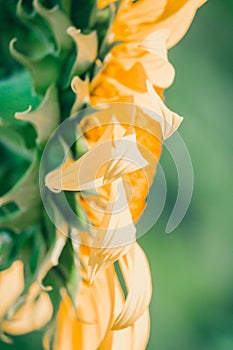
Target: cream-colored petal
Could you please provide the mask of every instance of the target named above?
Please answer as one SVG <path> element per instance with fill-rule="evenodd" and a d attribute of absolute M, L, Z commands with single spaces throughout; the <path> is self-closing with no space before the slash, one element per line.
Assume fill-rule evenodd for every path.
<path fill-rule="evenodd" d="M 71 83 L 71 87 L 74 93 L 77 95 L 74 103 L 71 110 L 71 114 L 72 114 L 78 111 L 82 106 L 84 104 L 89 102 L 89 79 L 87 78 L 83 81 L 79 76 L 75 76 L 72 81 Z"/>
<path fill-rule="evenodd" d="M 159 30 L 161 31 L 156 31 L 147 36 L 142 42 L 129 43 L 125 43 L 118 45 L 111 50 L 112 60 L 120 63 L 126 70 L 130 70 L 134 66 L 137 61 L 143 66 L 147 78 L 151 81 L 153 85 L 158 86 L 164 88 L 168 87 L 172 84 L 175 75 L 175 71 L 172 65 L 168 60 L 167 53 L 167 45 L 166 43 L 169 32 L 168 30 Z M 139 74 L 137 74 L 137 81 L 139 77 Z M 145 82 L 146 77 L 143 77 Z M 136 73 L 134 68 L 134 75 Z"/>
<path fill-rule="evenodd" d="M 97 33 L 94 31 L 88 34 L 83 34 L 82 35 L 81 30 L 77 29 L 74 27 L 69 27 L 67 30 L 68 35 L 70 35 L 74 41 L 76 45 L 77 50 L 77 54 L 75 62 L 73 66 L 71 75 L 76 74 L 80 75 L 86 72 L 94 62 L 97 56 L 98 52 L 98 42 Z"/>
<path fill-rule="evenodd" d="M 153 0 L 141 1 L 123 0 L 118 11 L 115 21 L 113 22 L 113 26 L 112 31 L 117 33 L 118 30 L 120 30 L 121 34 L 125 34 L 127 40 L 127 30 L 132 30 L 136 35 L 137 27 L 138 23 L 153 23 L 163 12 L 166 4 L 166 0 L 159 0 L 157 1 Z"/>
<path fill-rule="evenodd" d="M 47 293 L 39 291 L 41 290 L 35 282 L 30 288 L 28 293 L 26 302 L 12 315 L 10 320 L 3 323 L 3 328 L 5 332 L 13 335 L 17 335 L 27 333 L 32 331 L 37 330 L 44 326 L 52 317 L 53 309 L 51 301 Z"/>
<path fill-rule="evenodd" d="M 166 17 L 166 11 L 164 18 L 163 15 L 159 21 L 158 21 L 154 27 L 155 30 L 164 29 L 168 29 L 170 32 L 167 42 L 167 47 L 170 48 L 177 44 L 181 40 L 188 30 L 192 22 L 198 8 L 204 4 L 207 0 L 189 0 L 175 12 L 173 12 L 171 16 Z M 173 1 L 174 6 L 176 6 L 175 1 Z"/>
<path fill-rule="evenodd" d="M 133 324 L 145 311 L 147 309 L 151 299 L 152 289 L 150 269 L 148 263 L 147 259 L 143 251 L 137 243 L 135 243 L 128 253 L 119 259 L 119 263 L 128 289 L 128 294 L 124 305 L 121 311 L 116 318 L 113 325 L 113 329 L 121 329 L 129 326 Z"/>
<path fill-rule="evenodd" d="M 107 334 L 98 350 L 116 350 L 120 349 L 137 350 L 145 350 L 148 341 L 150 328 L 150 324 L 149 309 L 147 308 L 141 316 L 136 320 L 134 324 L 123 329 L 118 330 L 114 330 L 110 329 Z M 125 300 L 119 281 L 115 275 L 114 278 L 114 317 L 115 319 L 124 306 Z"/>
<path fill-rule="evenodd" d="M 45 183 L 50 190 L 59 191 L 63 190 L 80 191 L 95 189 L 102 186 L 107 183 L 113 181 L 127 173 L 143 168 L 149 163 L 141 156 L 136 144 L 136 137 L 133 133 L 132 135 L 127 135 L 119 139 L 111 140 L 101 140 L 79 159 L 69 166 L 65 168 L 60 168 L 51 172 L 46 176 Z M 116 128 L 115 124 L 113 124 L 113 128 Z M 119 160 L 117 163 L 115 159 Z"/>
<path fill-rule="evenodd" d="M 122 176 L 126 173 L 130 173 L 139 169 L 146 167 L 148 163 L 143 157 L 140 152 L 137 145 L 136 136 L 135 132 L 129 135 L 128 135 L 121 139 L 114 142 L 114 146 L 112 150 L 112 160 L 105 170 L 104 178 L 104 182 L 107 183 Z"/>
<path fill-rule="evenodd" d="M 150 331 L 150 321 L 149 308 L 147 308 L 137 321 L 133 324 L 132 329 L 133 327 L 133 343 L 132 350 L 145 350 L 148 342 Z"/>
<path fill-rule="evenodd" d="M 24 289 L 24 272 L 23 265 L 22 261 L 17 260 L 7 269 L 0 272 L 0 301 L 1 299 L 0 306 L 0 319 L 3 317 L 9 308 L 17 299 L 20 296 Z"/>
<path fill-rule="evenodd" d="M 111 184 L 111 188 L 110 191 L 111 195 L 109 203 L 106 207 L 106 212 L 100 227 L 96 229 L 95 237 L 89 260 L 89 278 L 91 282 L 98 276 L 100 272 L 104 271 L 108 266 L 112 264 L 128 251 L 131 245 L 135 240 L 136 229 L 134 225 L 129 207 L 123 182 L 119 179 Z"/>
<path fill-rule="evenodd" d="M 185 34 L 191 24 L 197 10 L 201 6 L 207 1 L 205 0 L 180 0 L 154 1 L 155 0 L 148 1 L 148 6 L 145 6 L 145 1 L 138 1 L 135 3 L 129 0 L 122 1 L 122 3 L 116 19 L 114 21 L 109 34 L 109 40 L 129 42 L 137 42 L 145 39 L 150 34 L 155 31 L 162 29 L 165 29 L 170 31 L 167 43 L 167 47 L 169 48 L 175 45 Z M 141 9 L 138 7 L 140 3 Z M 150 14 L 146 13 L 150 10 Z"/>
<path fill-rule="evenodd" d="M 66 243 L 67 239 L 67 238 L 62 231 L 57 230 L 56 239 L 55 243 L 52 249 L 53 250 L 48 253 L 48 256 L 45 261 L 41 266 L 38 273 L 37 278 L 37 282 L 39 286 L 40 286 L 42 290 L 50 291 L 52 288 L 49 286 L 44 287 L 43 282 L 43 280 L 47 274 L 53 267 L 58 265 L 59 259 L 59 258 Z"/>
<path fill-rule="evenodd" d="M 175 72 L 174 68 L 170 62 L 168 61 L 166 44 L 167 46 L 167 39 L 169 35 L 169 31 L 165 30 L 159 30 L 161 31 L 156 31 L 151 34 L 142 42 L 141 46 L 144 50 L 148 52 L 147 54 L 141 62 L 144 68 L 148 78 L 154 86 L 159 86 L 165 88 L 169 87 L 173 82 L 175 76 Z"/>
<path fill-rule="evenodd" d="M 119 91 L 123 94 L 133 95 L 134 99 L 134 103 L 142 108 L 145 113 L 153 120 L 160 123 L 161 128 L 164 140 L 169 137 L 176 131 L 183 119 L 183 118 L 168 109 L 154 89 L 150 81 L 146 81 L 147 89 L 147 93 L 140 93 L 129 88 L 114 79 L 110 78 L 108 80 L 117 87 Z"/>
<path fill-rule="evenodd" d="M 96 350 L 104 339 L 112 321 L 114 305 L 114 286 L 113 282 L 114 270 L 113 266 L 108 269 L 97 279 L 91 285 L 84 280 L 80 284 L 80 288 L 77 297 L 77 313 L 76 313 L 70 300 L 67 295 L 64 297 L 58 314 L 57 323 L 58 327 L 56 332 L 55 341 L 53 349 L 58 350 L 76 349 L 83 350 Z M 89 249 L 82 247 L 80 253 L 82 256 L 82 265 L 84 269 L 87 269 L 87 265 L 88 253 L 86 256 L 85 249 Z"/>

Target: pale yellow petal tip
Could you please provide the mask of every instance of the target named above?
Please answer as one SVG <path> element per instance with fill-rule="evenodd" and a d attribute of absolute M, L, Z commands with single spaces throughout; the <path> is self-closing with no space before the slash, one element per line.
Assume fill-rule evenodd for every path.
<path fill-rule="evenodd" d="M 95 265 L 88 266 L 88 279 L 90 284 L 92 285 L 94 281 L 95 281 L 98 276 L 100 272 L 100 266 L 97 265 L 99 264 L 95 264 Z"/>
<path fill-rule="evenodd" d="M 62 179 L 61 174 L 58 174 L 57 176 L 57 171 L 55 175 L 54 172 L 50 172 L 50 173 L 46 175 L 45 180 L 45 186 L 51 191 L 55 193 L 57 193 L 61 192 L 62 188 L 62 184 L 61 183 Z"/>
<path fill-rule="evenodd" d="M 27 114 L 31 112 L 32 108 L 31 104 L 25 111 L 20 112 L 16 112 L 15 114 L 15 118 L 19 120 L 27 120 L 28 118 L 27 119 Z"/>
<path fill-rule="evenodd" d="M 10 41 L 9 45 L 9 49 L 12 55 L 16 54 L 17 52 L 15 49 L 14 44 L 19 40 L 15 37 Z"/>
<path fill-rule="evenodd" d="M 67 28 L 67 34 L 71 36 L 74 36 L 81 33 L 81 29 L 79 29 L 75 28 L 77 27 L 71 26 Z"/>

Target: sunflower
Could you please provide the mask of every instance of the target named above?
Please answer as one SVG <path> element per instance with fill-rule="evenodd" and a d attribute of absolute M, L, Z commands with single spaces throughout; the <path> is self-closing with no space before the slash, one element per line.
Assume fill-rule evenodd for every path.
<path fill-rule="evenodd" d="M 63 1 L 61 7 L 46 8 L 36 0 L 32 4 L 34 10 L 30 14 L 24 9 L 21 0 L 17 6 L 17 16 L 38 35 L 29 39 L 37 40 L 30 47 L 30 56 L 18 51 L 15 38 L 10 43 L 10 54 L 29 70 L 34 91 L 40 99 L 40 103 L 35 110 L 28 109 L 15 115 L 18 122 L 31 123 L 37 133 L 33 145 L 28 148 L 16 130 L 7 132 L 23 149 L 23 153 L 30 165 L 24 178 L 10 191 L 0 198 L 0 205 L 16 203 L 20 210 L 19 216 L 13 217 L 12 222 L 4 221 L 5 227 L 15 230 L 23 238 L 16 255 L 0 268 L 0 299 L 5 301 L 0 306 L 0 335 L 3 340 L 10 341 L 9 336 L 21 334 L 43 328 L 47 330 L 42 343 L 46 350 L 81 349 L 96 350 L 123 349 L 142 350 L 146 348 L 150 330 L 149 306 L 152 292 L 150 269 L 146 256 L 136 240 L 136 225 L 146 207 L 146 202 L 162 151 L 163 142 L 177 130 L 183 119 L 165 105 L 163 93 L 174 81 L 175 71 L 168 58 L 168 50 L 181 40 L 187 31 L 197 10 L 206 1 L 200 0 L 99 0 L 87 2 L 83 8 L 77 9 L 77 3 Z M 73 195 L 73 203 L 78 217 L 81 212 L 87 225 L 82 230 L 73 227 L 58 205 L 52 203 L 54 226 L 50 226 L 40 203 L 38 187 L 38 164 L 46 142 L 58 124 L 70 114 L 75 119 L 75 113 L 91 106 L 91 112 L 82 118 L 72 131 L 81 138 L 75 142 L 76 151 L 67 151 L 66 136 L 61 142 L 61 147 L 49 156 L 53 162 L 53 166 L 42 170 L 44 194 L 63 191 Z M 37 250 L 33 261 L 32 238 L 43 237 L 34 244 Z M 59 150 L 66 154 L 61 162 Z M 15 287 L 8 291 L 8 285 L 13 282 Z M 38 236 L 31 228 L 36 228 Z M 44 280 L 48 281 L 48 285 L 44 286 Z"/>

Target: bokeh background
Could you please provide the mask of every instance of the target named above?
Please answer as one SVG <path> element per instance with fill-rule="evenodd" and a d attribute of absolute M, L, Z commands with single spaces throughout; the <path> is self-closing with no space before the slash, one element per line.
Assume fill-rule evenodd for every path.
<path fill-rule="evenodd" d="M 210 0 L 198 12 L 190 30 L 183 40 L 171 50 L 169 56 L 176 69 L 176 77 L 174 85 L 166 92 L 166 102 L 169 107 L 185 117 L 180 132 L 189 150 L 192 159 L 195 177 L 193 198 L 187 214 L 177 229 L 169 235 L 165 233 L 166 224 L 176 198 L 177 184 L 177 176 L 175 167 L 166 149 L 160 161 L 167 178 L 168 194 L 164 212 L 156 224 L 140 241 L 148 256 L 151 266 L 154 292 L 151 305 L 151 335 L 147 350 L 233 350 L 233 219 L 232 210 L 233 206 L 232 183 L 233 163 L 232 159 L 233 97 L 233 0 Z M 9 114 L 24 108 L 30 93 L 30 86 L 27 74 L 22 73 L 21 79 L 13 77 L 6 81 L 0 81 L 0 104 L 3 113 L 6 107 Z M 14 344 L 10 346 L 0 342 L 0 350 L 37 350 L 41 349 L 41 335 L 39 331 L 26 336 L 14 338 Z M 0 61 L 2 65 L 8 66 L 7 58 L 2 57 Z M 1 36 L 0 41 L 8 43 L 9 38 Z M 15 79 L 19 79 L 20 87 L 11 82 Z"/>

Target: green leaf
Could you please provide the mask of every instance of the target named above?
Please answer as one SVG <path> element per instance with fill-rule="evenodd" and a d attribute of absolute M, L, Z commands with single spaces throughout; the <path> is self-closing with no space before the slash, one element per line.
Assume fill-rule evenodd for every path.
<path fill-rule="evenodd" d="M 42 209 L 38 206 L 33 206 L 25 212 L 19 211 L 12 213 L 5 217 L 1 218 L 0 219 L 0 228 L 2 228 L 12 230 L 17 233 L 19 234 L 22 230 L 35 223 L 39 221 L 40 217 L 40 209 Z"/>
<path fill-rule="evenodd" d="M 16 11 L 16 13 L 18 17 L 26 26 L 26 27 L 30 29 L 32 35 L 33 33 L 34 35 L 34 42 L 36 39 L 36 42 L 33 46 L 39 53 L 40 56 L 42 56 L 42 51 L 44 55 L 45 54 L 50 52 L 50 53 L 54 51 L 54 43 L 52 43 L 50 39 L 51 35 L 50 30 L 43 18 L 35 11 L 33 11 L 30 13 L 26 12 L 23 7 L 23 0 L 19 0 L 17 4 Z M 30 46 L 30 52 L 31 50 L 31 44 Z"/>
<path fill-rule="evenodd" d="M 0 101 L 1 106 L 0 113 L 0 120 L 1 124 L 5 124 L 10 123 L 16 125 L 22 124 L 21 122 L 15 119 L 15 112 L 19 110 L 24 110 L 25 106 L 32 105 L 35 109 L 39 103 L 40 99 L 38 97 L 32 96 L 31 91 L 31 82 L 29 73 L 26 70 L 17 74 L 8 79 L 0 81 L 0 90 L 1 88 Z M 20 89 L 18 88 L 20 84 Z"/>
<path fill-rule="evenodd" d="M 76 297 L 79 284 L 81 280 L 80 274 L 78 269 L 74 261 L 78 258 L 76 256 L 75 258 L 75 253 L 72 246 L 71 240 L 68 240 L 60 258 L 58 267 L 60 275 L 63 280 L 64 286 L 74 306 L 75 311 L 76 309 Z"/>
<path fill-rule="evenodd" d="M 72 47 L 72 41 L 69 37 L 66 32 L 67 28 L 73 24 L 71 22 L 64 12 L 60 9 L 58 5 L 50 9 L 44 7 L 40 4 L 39 0 L 34 0 L 33 3 L 35 10 L 45 19 L 49 26 L 52 32 L 55 39 L 58 50 L 61 55 L 70 51 Z"/>
<path fill-rule="evenodd" d="M 2 230 L 1 232 L 0 230 L 0 270 L 3 270 L 9 267 L 11 267 L 10 266 L 14 260 L 14 257 L 12 253 L 14 246 L 14 236 L 12 232 L 6 230 Z"/>
<path fill-rule="evenodd" d="M 32 151 L 26 148 L 25 141 L 22 136 L 17 131 L 12 128 L 8 126 L 0 126 L 0 139 L 2 144 L 3 144 L 12 152 L 17 156 L 23 157 L 29 160 L 33 159 L 33 155 Z"/>
<path fill-rule="evenodd" d="M 15 49 L 14 45 L 17 40 L 15 37 L 10 43 L 10 51 L 13 57 L 20 63 L 30 71 L 32 81 L 32 85 L 36 94 L 40 96 L 44 96 L 49 86 L 58 82 L 60 74 L 60 64 L 58 60 L 55 56 L 51 54 L 47 54 L 39 58 L 34 58 L 28 57 L 24 55 Z"/>
<path fill-rule="evenodd" d="M 39 195 L 38 180 L 38 162 L 36 154 L 33 162 L 25 174 L 16 184 L 11 190 L 4 195 L 5 196 L 0 197 L 0 206 L 4 205 L 11 202 L 15 203 L 21 211 L 25 211 L 29 208 L 38 204 L 40 199 Z"/>

